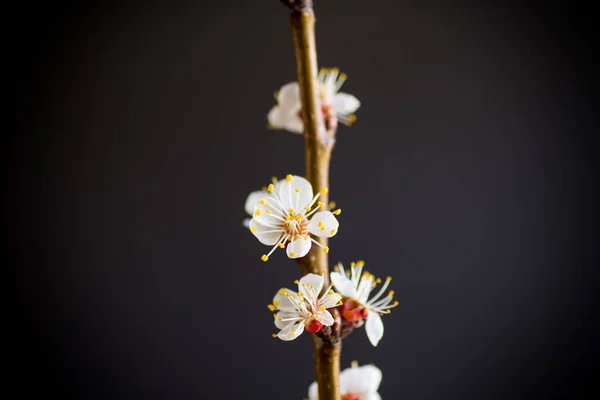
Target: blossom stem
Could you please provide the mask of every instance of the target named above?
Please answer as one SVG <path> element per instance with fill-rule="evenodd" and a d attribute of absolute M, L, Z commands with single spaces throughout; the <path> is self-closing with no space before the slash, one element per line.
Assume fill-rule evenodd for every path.
<path fill-rule="evenodd" d="M 335 141 L 335 131 L 327 131 L 325 125 L 321 108 L 318 80 L 317 82 L 318 70 L 314 28 L 315 18 L 311 0 L 286 0 L 282 1 L 291 8 L 290 21 L 295 52 L 298 82 L 300 89 L 305 146 L 305 176 L 315 189 L 329 188 L 329 175 L 330 157 Z M 331 330 L 338 333 L 332 337 L 326 338 L 313 335 L 313 349 L 320 400 L 341 400 L 339 380 L 341 345 L 338 327 Z M 318 246 L 313 246 L 306 256 L 299 259 L 303 274 L 312 273 L 326 276 L 324 287 L 328 287 L 328 255 Z M 328 204 L 328 194 L 325 190 L 319 198 L 323 203 Z M 327 246 L 327 238 L 318 238 L 321 247 Z"/>

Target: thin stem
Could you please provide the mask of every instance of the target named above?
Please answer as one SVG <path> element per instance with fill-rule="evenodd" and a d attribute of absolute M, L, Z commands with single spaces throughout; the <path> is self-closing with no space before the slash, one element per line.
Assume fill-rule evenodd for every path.
<path fill-rule="evenodd" d="M 291 9 L 290 20 L 295 50 L 298 83 L 300 88 L 304 128 L 305 150 L 305 175 L 316 191 L 322 188 L 329 188 L 329 169 L 331 152 L 335 142 L 335 132 L 326 130 L 320 103 L 319 92 L 319 87 L 317 79 L 318 71 L 314 29 L 315 19 L 311 1 L 296 0 L 287 2 Z M 332 335 L 322 336 L 313 335 L 313 348 L 317 381 L 319 388 L 319 400 L 340 400 L 339 374 L 341 347 L 341 340 L 339 340 L 339 316 L 335 325 L 331 328 Z M 327 255 L 320 247 L 315 245 L 307 255 L 299 260 L 303 274 L 311 273 L 324 274 L 328 283 L 328 262 Z M 319 200 L 328 205 L 328 194 L 322 194 Z M 323 246 L 327 246 L 327 238 L 319 238 L 319 243 Z"/>

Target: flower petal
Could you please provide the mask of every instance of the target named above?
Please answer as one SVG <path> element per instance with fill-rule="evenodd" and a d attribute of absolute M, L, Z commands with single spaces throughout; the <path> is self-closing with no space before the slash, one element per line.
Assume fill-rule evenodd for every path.
<path fill-rule="evenodd" d="M 282 340 L 286 341 L 290 341 L 296 339 L 304 330 L 304 324 L 305 323 L 301 322 L 300 323 L 292 324 L 290 325 L 280 332 L 279 332 L 277 336 Z"/>
<path fill-rule="evenodd" d="M 317 382 L 313 382 L 309 387 L 308 394 L 309 400 L 319 400 L 318 391 L 318 384 Z"/>
<path fill-rule="evenodd" d="M 321 311 L 317 314 L 315 314 L 315 318 L 325 326 L 329 326 L 333 325 L 334 321 L 333 317 L 329 311 Z"/>
<path fill-rule="evenodd" d="M 309 232 L 319 237 L 331 237 L 335 235 L 339 227 L 339 223 L 335 217 L 334 214 L 329 211 L 322 211 L 314 214 L 308 224 L 307 228 Z M 322 222 L 322 225 L 319 223 Z"/>
<path fill-rule="evenodd" d="M 379 314 L 373 311 L 369 310 L 366 320 L 365 328 L 368 338 L 373 346 L 377 346 L 378 343 L 382 337 L 384 332 L 384 327 L 381 318 Z"/>
<path fill-rule="evenodd" d="M 382 379 L 382 373 L 380 369 L 372 365 L 364 365 L 360 367 L 353 367 L 343 370 L 340 375 L 340 381 L 344 380 L 344 385 L 347 392 L 364 394 L 361 398 L 371 398 L 370 395 L 377 392 Z"/>
<path fill-rule="evenodd" d="M 319 305 L 323 305 L 326 309 L 334 307 L 339 303 L 341 299 L 341 295 L 339 293 L 335 293 L 333 294 L 326 294 L 321 298 L 319 300 Z"/>
<path fill-rule="evenodd" d="M 345 276 L 338 272 L 331 272 L 330 275 L 331 281 L 335 287 L 337 291 L 339 291 L 342 295 L 346 297 L 357 298 L 357 294 L 356 289 L 352 281 Z"/>
<path fill-rule="evenodd" d="M 256 203 L 253 213 L 253 218 L 263 225 L 271 227 L 273 229 L 283 229 L 283 213 L 280 208 L 271 202 L 268 201 L 268 198 L 265 198 L 266 204 Z"/>
<path fill-rule="evenodd" d="M 298 109 L 301 107 L 300 92 L 299 86 L 297 82 L 291 82 L 282 86 L 277 95 L 277 100 L 280 106 L 285 109 Z"/>
<path fill-rule="evenodd" d="M 288 209 L 293 208 L 297 212 L 303 211 L 305 207 L 309 205 L 313 197 L 312 185 L 305 178 L 296 175 L 292 175 L 292 179 L 289 182 L 285 179 L 281 180 L 279 186 L 279 197 L 283 205 Z"/>
<path fill-rule="evenodd" d="M 359 108 L 361 104 L 359 100 L 355 96 L 345 93 L 341 92 L 336 94 L 332 102 L 332 106 L 337 114 L 351 114 L 355 112 Z"/>
<path fill-rule="evenodd" d="M 280 106 L 274 106 L 269 112 L 267 116 L 268 122 L 271 127 L 277 129 L 283 129 L 290 130 L 296 133 L 301 133 L 303 129 L 302 128 L 302 122 L 298 115 L 298 109 L 286 109 Z M 299 122 L 300 124 L 299 130 L 298 127 Z"/>
<path fill-rule="evenodd" d="M 286 311 L 293 312 L 297 311 L 294 303 L 281 291 L 284 291 L 293 297 L 297 295 L 296 292 L 285 288 L 281 288 L 273 298 L 273 304 L 278 310 L 282 311 Z"/>
<path fill-rule="evenodd" d="M 283 311 L 279 311 L 276 315 L 274 319 L 275 326 L 279 329 L 283 330 L 289 325 L 299 323 L 297 322 L 301 320 L 283 321 L 291 318 L 295 318 L 299 317 L 299 316 L 298 312 Z"/>
<path fill-rule="evenodd" d="M 283 234 L 283 231 L 280 231 L 271 227 L 265 226 L 260 223 L 253 217 L 249 224 L 250 229 L 254 236 L 263 244 L 271 246 L 275 245 L 279 240 Z"/>
<path fill-rule="evenodd" d="M 252 218 L 245 218 L 242 223 L 244 227 L 248 228 L 249 230 L 250 228 L 250 224 L 249 226 L 251 219 Z"/>
<path fill-rule="evenodd" d="M 263 198 L 269 195 L 269 193 L 264 191 L 254 191 L 249 194 L 245 203 L 245 210 L 248 215 L 253 216 L 255 205 Z"/>
<path fill-rule="evenodd" d="M 321 291 L 323 286 L 324 280 L 323 276 L 317 274 L 309 273 L 301 278 L 298 283 L 298 290 L 304 292 L 308 291 L 306 285 L 312 285 L 317 296 L 319 295 Z"/>
<path fill-rule="evenodd" d="M 287 246 L 286 250 L 288 257 L 293 259 L 298 258 L 304 257 L 309 251 L 311 247 L 311 242 L 310 238 L 306 237 L 298 237 L 293 241 L 289 244 Z"/>
<path fill-rule="evenodd" d="M 286 124 L 284 128 L 284 129 L 293 133 L 300 134 L 302 134 L 304 130 L 303 123 L 302 119 L 300 117 L 297 112 L 290 114 L 289 116 L 286 120 Z"/>

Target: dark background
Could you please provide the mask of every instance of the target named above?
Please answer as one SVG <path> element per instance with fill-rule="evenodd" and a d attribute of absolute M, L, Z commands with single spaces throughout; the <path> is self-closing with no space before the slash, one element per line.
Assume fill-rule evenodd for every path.
<path fill-rule="evenodd" d="M 18 25 L 12 32 L 14 74 L 4 78 L 17 85 L 15 147 L 9 158 L 16 177 L 15 206 L 5 211 L 18 222 L 10 232 L 18 258 L 15 304 L 17 319 L 6 329 L 15 336 L 5 346 L 17 353 L 10 376 L 23 399 L 38 393 L 72 399 L 301 399 L 314 378 L 309 334 L 289 344 L 271 338 L 272 317 L 266 306 L 277 289 L 300 277 L 297 265 L 278 251 L 266 265 L 259 259 L 266 249 L 241 226 L 245 196 L 277 175 L 303 172 L 303 138 L 266 129 L 266 113 L 274 103 L 272 92 L 296 76 L 286 8 L 274 1 L 218 2 L 157 1 L 139 4 L 49 2 L 44 6 L 25 5 L 5 17 Z M 391 275 L 400 306 L 384 319 L 386 333 L 378 348 L 372 348 L 362 329 L 345 340 L 342 362 L 376 363 L 385 373 L 380 392 L 384 399 L 507 399 L 592 398 L 598 371 L 598 337 L 596 279 L 597 179 L 592 135 L 596 135 L 595 73 L 592 13 L 586 8 L 548 3 L 345 1 L 317 0 L 317 41 L 321 66 L 338 66 L 350 76 L 344 88 L 363 101 L 353 128 L 340 128 L 331 166 L 331 196 L 343 210 L 340 233 L 330 241 L 332 262 L 365 259 L 369 270 L 379 276 Z"/>

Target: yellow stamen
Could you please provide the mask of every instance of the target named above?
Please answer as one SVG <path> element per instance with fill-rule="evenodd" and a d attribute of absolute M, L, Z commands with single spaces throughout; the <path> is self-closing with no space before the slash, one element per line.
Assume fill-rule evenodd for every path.
<path fill-rule="evenodd" d="M 266 209 L 266 213 L 269 214 L 271 214 L 272 213 L 270 209 Z"/>
<path fill-rule="evenodd" d="M 251 230 L 253 233 L 257 232 L 257 229 L 254 225 L 253 227 L 252 225 Z"/>
<path fill-rule="evenodd" d="M 350 265 L 351 267 L 355 267 L 356 265 L 356 263 L 355 262 L 351 262 Z"/>
<path fill-rule="evenodd" d="M 323 207 L 326 205 L 322 202 L 320 201 L 319 200 L 317 204 L 321 207 Z"/>
<path fill-rule="evenodd" d="M 289 256 L 293 258 L 294 256 L 295 258 L 295 253 L 293 252 L 291 252 L 290 251 Z"/>
<path fill-rule="evenodd" d="M 299 282 L 299 280 L 295 280 L 294 283 L 294 284 L 298 284 Z"/>
<path fill-rule="evenodd" d="M 294 191 L 298 193 L 301 191 L 299 190 L 301 189 L 297 188 L 293 190 L 296 190 Z"/>
<path fill-rule="evenodd" d="M 327 194 L 328 192 L 328 188 L 323 188 L 320 190 L 321 194 Z"/>
<path fill-rule="evenodd" d="M 275 309 L 275 305 L 274 307 L 272 304 L 269 304 L 268 307 L 268 308 L 272 313 Z"/>
<path fill-rule="evenodd" d="M 265 199 L 261 199 L 263 200 L 260 200 L 260 204 L 266 205 L 265 204 L 267 203 Z"/>
<path fill-rule="evenodd" d="M 273 339 L 274 338 L 277 338 L 279 336 L 276 334 L 272 334 Z"/>
<path fill-rule="evenodd" d="M 289 214 L 293 214 L 294 213 L 294 209 L 292 208 L 291 208 L 288 210 Z"/>
<path fill-rule="evenodd" d="M 393 296 L 395 292 L 394 290 L 390 290 L 389 294 L 388 295 L 389 297 L 393 297 Z"/>
<path fill-rule="evenodd" d="M 333 214 L 338 215 L 342 214 L 341 213 L 341 209 L 336 209 L 338 210 L 333 211 Z"/>
<path fill-rule="evenodd" d="M 272 184 L 273 183 L 277 182 L 277 180 L 278 180 L 276 176 L 275 176 L 271 177 Z"/>
<path fill-rule="evenodd" d="M 278 246 L 280 248 L 284 248 L 285 247 L 283 243 L 279 243 Z"/>
<path fill-rule="evenodd" d="M 400 303 L 397 301 L 396 301 L 392 304 L 395 306 L 396 306 Z"/>
<path fill-rule="evenodd" d="M 309 206 L 308 206 L 305 208 L 306 212 L 307 212 L 311 211 L 311 207 Z"/>
<path fill-rule="evenodd" d="M 331 288 L 328 293 L 331 295 L 335 294 L 335 293 Z"/>
<path fill-rule="evenodd" d="M 359 260 L 358 262 L 357 260 L 357 266 L 361 267 L 364 266 L 365 262 L 363 260 Z"/>
<path fill-rule="evenodd" d="M 278 307 L 279 303 L 278 301 L 273 301 L 273 305 L 276 307 Z"/>
<path fill-rule="evenodd" d="M 274 185 L 273 184 L 269 184 L 267 188 L 268 193 L 269 192 L 273 192 L 274 188 Z"/>
<path fill-rule="evenodd" d="M 322 305 L 320 307 L 319 305 L 319 309 L 322 311 L 325 311 L 327 309 Z"/>
<path fill-rule="evenodd" d="M 270 258 L 265 254 L 264 253 L 261 257 L 261 260 L 265 262 Z"/>
<path fill-rule="evenodd" d="M 330 232 L 331 235 L 334 235 L 336 233 L 336 229 L 332 229 Z"/>
<path fill-rule="evenodd" d="M 255 216 L 260 216 L 261 214 L 260 209 L 257 209 L 255 212 Z"/>
<path fill-rule="evenodd" d="M 291 182 L 293 177 L 292 176 L 291 174 L 288 174 L 285 179 L 286 179 L 287 182 Z"/>
<path fill-rule="evenodd" d="M 329 252 L 329 248 L 328 246 L 324 246 L 323 249 L 324 252 L 327 253 Z"/>
<path fill-rule="evenodd" d="M 329 208 L 332 209 L 336 207 L 336 202 L 332 201 L 329 203 Z"/>

